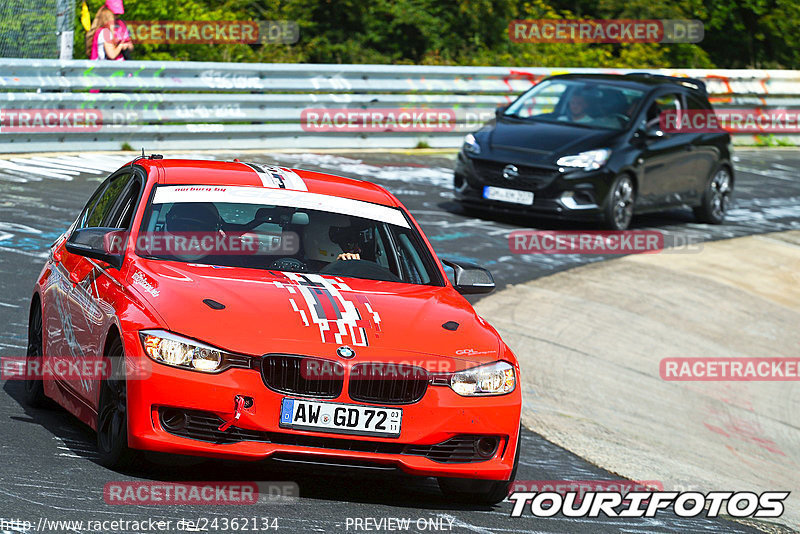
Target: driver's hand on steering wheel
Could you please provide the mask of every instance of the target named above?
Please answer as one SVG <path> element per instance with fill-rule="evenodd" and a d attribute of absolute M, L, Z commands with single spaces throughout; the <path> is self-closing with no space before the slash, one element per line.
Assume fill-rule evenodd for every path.
<path fill-rule="evenodd" d="M 342 253 L 338 255 L 337 260 L 360 260 L 360 254 L 358 253 Z"/>

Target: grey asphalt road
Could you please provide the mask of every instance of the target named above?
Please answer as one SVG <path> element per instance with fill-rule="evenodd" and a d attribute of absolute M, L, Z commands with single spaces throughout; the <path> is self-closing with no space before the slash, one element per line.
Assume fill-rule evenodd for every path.
<path fill-rule="evenodd" d="M 149 518 L 168 520 L 233 517 L 275 517 L 280 531 L 355 532 L 354 519 L 410 518 L 410 532 L 454 532 L 756 532 L 750 527 L 720 519 L 682 519 L 664 512 L 653 519 L 590 519 L 509 517 L 511 502 L 485 508 L 456 506 L 442 499 L 433 479 L 417 479 L 394 474 L 327 472 L 306 468 L 288 470 L 274 465 L 154 457 L 127 474 L 108 470 L 95 463 L 93 434 L 62 410 L 33 410 L 21 403 L 21 382 L 4 382 L 0 396 L 0 520 L 30 520 L 35 532 L 41 519 L 79 521 L 116 519 L 145 520 Z M 249 154 L 219 153 L 216 158 L 275 163 L 373 180 L 389 188 L 408 206 L 420 222 L 441 257 L 468 260 L 490 267 L 500 286 L 517 283 L 606 257 L 571 255 L 519 255 L 510 253 L 506 236 L 515 229 L 578 229 L 586 225 L 506 218 L 478 219 L 461 214 L 450 193 L 452 157 L 377 153 L 339 154 Z M 124 157 L 85 156 L 0 160 L 0 325 L 0 356 L 24 355 L 28 299 L 49 244 L 68 226 L 99 181 L 124 161 Z M 741 151 L 737 163 L 737 199 L 728 224 L 716 227 L 694 223 L 688 210 L 635 218 L 634 228 L 662 230 L 668 236 L 688 236 L 700 240 L 713 240 L 749 234 L 800 228 L 800 151 Z M 125 480 L 263 480 L 289 480 L 299 483 L 301 499 L 294 504 L 235 507 L 187 506 L 114 506 L 105 504 L 102 491 L 107 482 Z M 619 478 L 592 465 L 525 429 L 518 480 L 535 481 L 614 480 Z M 38 531 L 92 533 L 83 523 Z"/>

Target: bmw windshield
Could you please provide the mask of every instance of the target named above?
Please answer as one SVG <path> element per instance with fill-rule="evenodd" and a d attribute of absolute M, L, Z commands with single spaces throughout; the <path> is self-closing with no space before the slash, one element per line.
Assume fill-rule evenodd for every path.
<path fill-rule="evenodd" d="M 503 116 L 533 120 L 615 130 L 623 130 L 628 126 L 644 94 L 642 91 L 625 87 L 588 81 L 555 79 L 542 82 L 523 95 L 508 107 Z"/>
<path fill-rule="evenodd" d="M 303 192 L 245 187 L 191 186 L 159 186 L 145 214 L 135 243 L 137 255 L 148 258 L 225 267 L 239 267 L 322 274 L 407 283 L 440 285 L 441 281 L 430 252 L 400 209 L 350 199 Z"/>

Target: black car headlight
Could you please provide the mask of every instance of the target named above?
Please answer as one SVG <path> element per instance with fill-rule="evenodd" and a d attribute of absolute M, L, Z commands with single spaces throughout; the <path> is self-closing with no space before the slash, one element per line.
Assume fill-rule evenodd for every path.
<path fill-rule="evenodd" d="M 474 135 L 470 133 L 465 136 L 462 148 L 467 153 L 475 155 L 480 154 L 481 150 L 479 145 Z"/>
<path fill-rule="evenodd" d="M 501 395 L 509 393 L 515 389 L 516 383 L 515 371 L 512 365 L 504 361 L 500 361 L 453 373 L 450 379 L 450 387 L 458 394 L 462 396 L 480 396 Z"/>
<path fill-rule="evenodd" d="M 245 367 L 243 356 L 226 352 L 206 344 L 163 330 L 146 330 L 139 333 L 141 338 L 145 353 L 156 362 L 175 367 L 210 373 L 218 372 L 232 366 Z"/>
<path fill-rule="evenodd" d="M 611 149 L 604 148 L 586 151 L 578 154 L 564 156 L 558 159 L 556 164 L 561 167 L 567 167 L 580 168 L 587 171 L 599 169 L 607 162 L 611 154 Z"/>

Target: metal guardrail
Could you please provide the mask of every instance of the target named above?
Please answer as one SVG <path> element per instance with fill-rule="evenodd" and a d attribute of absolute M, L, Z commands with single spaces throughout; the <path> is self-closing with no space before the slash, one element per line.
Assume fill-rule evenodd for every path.
<path fill-rule="evenodd" d="M 103 127 L 91 132 L 36 131 L 11 132 L 0 130 L 0 152 L 24 152 L 66 150 L 118 150 L 124 142 L 135 148 L 161 149 L 410 148 L 422 143 L 432 147 L 458 147 L 465 132 L 472 131 L 493 116 L 495 107 L 508 102 L 546 76 L 562 73 L 612 73 L 641 72 L 641 69 L 576 69 L 367 65 L 253 64 L 130 61 L 119 62 L 0 59 L 0 110 L 49 109 L 97 109 L 103 114 Z M 754 107 L 800 109 L 800 71 L 758 70 L 692 70 L 658 69 L 651 73 L 699 78 L 705 81 L 716 108 Z M 451 110 L 455 120 L 451 131 L 425 132 L 313 132 L 303 128 L 300 115 L 309 108 L 374 110 L 420 108 Z M 800 144 L 800 136 L 780 135 L 781 139 Z M 753 142 L 753 135 L 737 135 L 737 142 Z"/>

